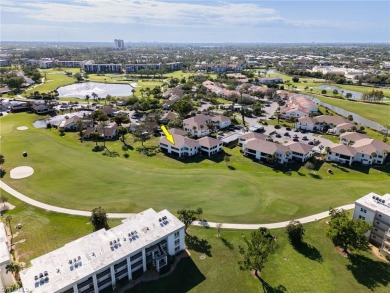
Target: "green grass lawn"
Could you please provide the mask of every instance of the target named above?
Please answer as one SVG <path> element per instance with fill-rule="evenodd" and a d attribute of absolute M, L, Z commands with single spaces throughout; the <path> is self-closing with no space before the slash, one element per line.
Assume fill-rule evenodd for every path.
<path fill-rule="evenodd" d="M 327 103 L 344 109 L 360 115 L 366 118 L 379 123 L 382 125 L 388 125 L 390 122 L 390 105 L 385 103 L 381 104 L 374 104 L 358 102 L 351 101 L 322 96 L 323 95 L 317 95 L 313 94 L 312 96 L 314 96 L 318 98 L 322 101 Z"/>
<path fill-rule="evenodd" d="M 11 223 L 13 228 L 14 238 L 13 243 L 16 243 L 16 248 L 20 261 L 27 263 L 32 259 L 63 246 L 66 243 L 92 232 L 93 228 L 87 217 L 83 217 L 73 216 L 50 212 L 41 209 L 35 208 L 13 197 L 2 190 L 1 194 L 8 198 L 8 202 L 15 206 L 15 209 L 7 211 L 1 216 L 1 221 L 5 222 L 6 216 L 11 215 L 12 219 Z M 112 218 L 109 222 L 110 226 L 114 226 L 119 224 L 120 220 Z M 19 230 L 15 228 L 16 223 L 21 223 L 23 228 Z"/>
<path fill-rule="evenodd" d="M 26 89 L 26 94 L 28 94 L 37 91 L 43 93 L 47 93 L 55 90 L 59 87 L 69 85 L 75 83 L 76 83 L 77 80 L 73 77 L 68 77 L 70 76 L 65 75 L 64 71 L 52 70 L 45 70 L 41 73 L 46 75 L 46 79 L 44 83 L 39 85 L 30 87 L 27 91 Z"/>
<path fill-rule="evenodd" d="M 216 237 L 216 228 L 189 227 L 189 232 L 192 237 L 192 241 L 186 241 L 191 257 L 182 259 L 173 273 L 156 281 L 140 284 L 127 292 L 274 292 L 366 292 L 370 291 L 381 293 L 386 291 L 390 283 L 390 265 L 379 260 L 369 252 L 354 252 L 353 257 L 349 260 L 340 255 L 329 239 L 325 237 L 328 218 L 320 221 L 304 225 L 305 233 L 304 241 L 308 244 L 302 250 L 295 250 L 288 242 L 283 229 L 271 230 L 277 238 L 279 248 L 275 255 L 271 256 L 261 274 L 263 282 L 254 277 L 247 271 L 240 270 L 237 262 L 241 257 L 239 253 L 239 245 L 244 245 L 242 235 L 249 237 L 251 231 L 222 229 L 220 238 Z M 22 229 L 13 228 L 16 250 L 21 262 L 26 262 L 28 266 L 30 260 L 60 247 L 69 242 L 92 232 L 92 228 L 87 217 L 78 217 L 54 213 L 32 207 L 2 192 L 16 208 L 3 214 L 2 222 L 8 214 L 13 217 L 11 224 L 22 223 Z M 108 223 L 113 227 L 121 222 L 116 218 Z M 206 255 L 205 260 L 200 257 Z"/>
<path fill-rule="evenodd" d="M 206 251 L 203 245 L 188 245 L 192 257 L 181 260 L 175 271 L 170 275 L 159 280 L 141 284 L 127 292 L 267 292 L 370 292 L 387 292 L 390 281 L 390 265 L 379 260 L 369 252 L 355 253 L 350 260 L 339 254 L 329 239 L 325 237 L 327 223 L 323 220 L 319 222 L 304 225 L 306 232 L 304 240 L 308 245 L 300 251 L 295 250 L 289 243 L 283 229 L 272 230 L 273 234 L 277 236 L 279 247 L 276 254 L 271 256 L 261 275 L 263 282 L 253 276 L 247 271 L 241 271 L 237 263 L 240 258 L 239 245 L 244 245 L 241 235 L 250 235 L 249 231 L 226 230 L 222 229 L 221 238 L 216 237 L 216 230 L 212 228 L 208 229 L 191 227 L 188 232 L 199 239 L 205 239 L 211 247 L 210 255 L 203 260 L 199 258 Z"/>
<path fill-rule="evenodd" d="M 318 98 L 322 101 L 332 105 L 337 106 L 346 110 L 353 112 L 362 116 L 366 118 L 377 122 L 383 125 L 386 125 L 390 123 L 390 106 L 388 103 L 376 104 L 365 103 L 333 98 L 320 95 L 321 91 L 322 90 L 314 88 L 322 84 L 319 79 L 309 78 L 300 78 L 300 80 L 298 83 L 290 82 L 294 85 L 299 89 L 303 90 L 306 86 L 313 87 L 313 92 L 308 91 L 306 94 L 314 96 Z M 327 85 L 331 85 L 347 89 L 364 93 L 372 91 L 374 89 L 378 90 L 382 90 L 386 96 L 390 97 L 390 89 L 386 89 L 353 85 L 342 85 L 336 84 L 326 83 Z M 271 74 L 271 76 L 280 76 L 284 81 L 289 80 L 291 81 L 292 77 L 287 75 L 281 74 Z M 330 90 L 327 94 L 331 95 Z"/>
<path fill-rule="evenodd" d="M 330 207 L 349 203 L 371 191 L 381 194 L 387 192 L 390 181 L 388 170 L 364 169 L 336 169 L 325 163 L 317 172 L 317 177 L 311 176 L 306 168 L 294 169 L 289 173 L 256 163 L 242 156 L 238 148 L 225 150 L 232 155 L 231 164 L 235 170 L 229 170 L 223 160 L 223 154 L 211 160 L 200 157 L 184 160 L 176 160 L 160 153 L 153 157 L 147 157 L 136 150 L 141 146 L 128 136 L 127 142 L 134 149 L 129 151 L 130 158 L 123 158 L 122 142 L 107 142 L 108 149 L 119 152 L 120 157 L 108 157 L 92 151 L 94 142 L 79 142 L 77 133 L 68 133 L 61 138 L 57 130 L 35 129 L 31 122 L 42 117 L 31 114 L 21 113 L 1 117 L 1 153 L 5 156 L 7 172 L 17 166 L 25 165 L 33 167 L 35 171 L 34 175 L 22 180 L 11 180 L 8 172 L 3 180 L 19 191 L 33 198 L 49 204 L 84 210 L 90 210 L 99 204 L 109 212 L 138 212 L 151 207 L 158 210 L 166 208 L 174 212 L 179 209 L 202 207 L 208 221 L 254 223 L 282 221 L 309 215 L 326 210 Z M 147 146 L 157 146 L 158 138 L 146 142 Z M 30 128 L 26 131 L 17 131 L 15 127 L 25 125 Z M 29 155 L 25 158 L 21 155 L 25 149 Z M 327 174 L 327 169 L 333 169 L 334 175 Z M 80 191 L 80 183 L 84 187 Z"/>

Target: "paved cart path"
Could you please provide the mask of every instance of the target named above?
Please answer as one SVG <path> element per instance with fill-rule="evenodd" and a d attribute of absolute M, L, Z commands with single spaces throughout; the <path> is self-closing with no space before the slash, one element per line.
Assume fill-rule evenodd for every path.
<path fill-rule="evenodd" d="M 23 194 L 17 191 L 5 183 L 0 179 L 0 188 L 15 197 L 24 202 L 36 207 L 55 212 L 71 215 L 84 216 L 88 217 L 92 214 L 90 211 L 86 211 L 63 208 L 43 203 L 30 198 Z M 226 223 L 222 223 L 222 228 L 241 229 L 257 229 L 260 227 L 264 227 L 270 229 L 283 228 L 288 225 L 289 221 L 282 222 L 263 224 L 244 224 Z M 316 221 L 325 218 L 329 216 L 329 211 L 325 211 L 317 214 L 298 219 L 293 219 L 299 221 L 302 223 L 307 223 Z M 133 213 L 107 213 L 108 218 L 126 218 L 135 214 Z M 210 222 L 202 221 L 196 221 L 192 224 L 196 226 L 212 227 L 216 227 L 219 223 Z M 349 204 L 337 208 L 348 210 L 353 209 L 355 204 Z"/>

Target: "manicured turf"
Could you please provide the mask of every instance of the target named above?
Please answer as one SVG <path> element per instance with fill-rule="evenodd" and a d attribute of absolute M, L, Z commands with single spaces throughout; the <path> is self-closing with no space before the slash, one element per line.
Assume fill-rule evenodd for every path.
<path fill-rule="evenodd" d="M 390 181 L 389 174 L 375 169 L 361 169 L 355 170 L 346 168 L 338 169 L 325 163 L 314 177 L 306 168 L 292 169 L 291 173 L 258 164 L 242 156 L 238 148 L 225 150 L 232 155 L 231 164 L 235 170 L 229 170 L 223 160 L 223 154 L 211 160 L 200 157 L 184 160 L 178 160 L 159 154 L 153 157 L 148 157 L 136 151 L 141 146 L 128 137 L 127 142 L 134 149 L 127 152 L 131 156 L 127 159 L 123 157 L 122 145 L 119 141 L 107 143 L 108 148 L 119 153 L 121 157 L 107 157 L 91 151 L 94 145 L 93 141 L 79 143 L 77 133 L 68 133 L 62 138 L 56 130 L 34 129 L 31 123 L 39 117 L 32 114 L 19 113 L 1 118 L 1 136 L 2 152 L 5 156 L 6 162 L 5 166 L 8 171 L 17 166 L 25 165 L 33 167 L 35 171 L 34 176 L 21 180 L 11 180 L 8 172 L 3 179 L 18 191 L 24 192 L 35 199 L 54 205 L 90 211 L 97 203 L 110 212 L 136 212 L 152 207 L 158 210 L 167 208 L 173 212 L 181 208 L 193 208 L 202 207 L 205 213 L 205 218 L 210 221 L 253 223 L 282 221 L 300 217 L 327 210 L 329 206 L 335 206 L 349 203 L 371 191 L 381 194 L 387 192 Z M 26 131 L 17 131 L 15 127 L 25 125 L 30 128 Z M 158 138 L 147 142 L 146 146 L 156 146 Z M 25 158 L 21 155 L 25 149 L 29 155 Z M 327 172 L 331 168 L 335 174 L 330 176 Z"/>
<path fill-rule="evenodd" d="M 64 71 L 52 70 L 43 70 L 42 74 L 46 74 L 46 79 L 45 83 L 40 85 L 34 86 L 27 90 L 26 93 L 28 94 L 37 91 L 43 93 L 47 93 L 55 90 L 59 87 L 69 85 L 75 83 L 76 83 L 77 80 L 73 77 L 68 77 L 70 76 L 65 75 Z"/>
<path fill-rule="evenodd" d="M 56 249 L 71 241 L 83 236 L 93 231 L 92 226 L 88 221 L 88 217 L 79 217 L 49 212 L 41 209 L 35 208 L 25 203 L 20 201 L 3 191 L 0 191 L 2 195 L 8 198 L 8 201 L 17 208 L 4 212 L 1 221 L 5 222 L 6 216 L 11 215 L 12 219 L 11 223 L 13 228 L 14 238 L 13 243 L 16 243 L 16 249 L 21 261 L 28 263 L 32 259 Z M 112 218 L 109 222 L 110 226 L 114 226 L 119 224 L 120 220 Z M 18 223 L 22 223 L 22 229 L 16 229 L 15 226 Z"/>
<path fill-rule="evenodd" d="M 322 84 L 319 79 L 309 78 L 300 78 L 300 80 L 298 83 L 290 82 L 294 85 L 299 89 L 303 90 L 306 86 L 313 87 L 313 92 L 305 92 L 306 94 L 314 96 L 318 98 L 322 101 L 332 105 L 337 106 L 346 110 L 353 112 L 362 116 L 366 118 L 377 122 L 383 125 L 387 125 L 390 124 L 390 106 L 388 103 L 376 104 L 364 103 L 340 99 L 337 99 L 320 95 L 321 91 L 320 89 L 315 89 Z M 348 85 L 331 84 L 327 84 L 339 87 L 364 93 L 372 91 L 373 89 L 380 90 L 384 91 L 385 96 L 390 97 L 390 90 L 388 89 L 365 87 L 364 86 Z M 287 75 L 279 74 L 271 74 L 271 76 L 280 76 L 284 81 L 289 80 L 291 81 L 292 77 Z M 332 94 L 331 91 L 327 91 L 329 96 Z M 289 88 L 285 85 L 286 91 Z"/>
<path fill-rule="evenodd" d="M 320 95 L 312 95 L 318 98 L 322 101 L 332 105 L 337 106 L 344 109 L 360 115 L 366 118 L 379 123 L 382 125 L 390 125 L 390 104 L 375 104 L 356 102 L 328 97 Z"/>
<path fill-rule="evenodd" d="M 387 292 L 390 281 L 390 265 L 380 261 L 369 252 L 357 253 L 349 260 L 339 254 L 329 239 L 325 238 L 326 220 L 305 225 L 306 233 L 304 239 L 308 246 L 300 251 L 295 250 L 288 242 L 283 229 L 271 230 L 276 235 L 280 247 L 275 255 L 271 256 L 261 276 L 263 281 L 254 277 L 247 271 L 241 271 L 237 263 L 240 258 L 238 245 L 244 245 L 241 235 L 250 235 L 248 231 L 221 230 L 221 238 L 216 238 L 216 229 L 208 229 L 191 227 L 189 232 L 199 240 L 204 238 L 211 247 L 210 255 L 203 260 L 199 258 L 205 252 L 204 245 L 190 245 L 191 258 L 182 260 L 175 271 L 170 275 L 159 280 L 138 285 L 126 292 L 256 292 L 367 292 L 371 290 L 375 292 Z M 194 244 L 201 243 L 195 240 Z"/>

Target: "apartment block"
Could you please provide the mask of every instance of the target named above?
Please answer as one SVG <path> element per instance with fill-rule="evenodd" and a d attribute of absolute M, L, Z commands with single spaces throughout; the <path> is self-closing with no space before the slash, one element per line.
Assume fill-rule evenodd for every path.
<path fill-rule="evenodd" d="M 382 196 L 372 192 L 357 200 L 356 199 L 353 217 L 355 219 L 359 219 L 363 220 L 372 225 L 372 228 L 368 235 L 369 241 L 381 247 L 381 252 L 386 255 L 390 255 L 390 194 L 386 194 Z"/>
<path fill-rule="evenodd" d="M 168 211 L 164 210 L 157 212 L 151 208 L 124 220 L 120 225 L 108 230 L 102 229 L 71 242 L 56 250 L 31 260 L 31 267 L 19 272 L 23 284 L 24 292 L 53 293 L 57 292 L 66 293 L 96 293 L 108 288 L 114 288 L 119 280 L 125 279 L 132 280 L 142 275 L 147 269 L 154 268 L 158 271 L 168 264 L 168 255 L 175 255 L 185 249 L 184 239 L 185 235 L 184 224 Z"/>

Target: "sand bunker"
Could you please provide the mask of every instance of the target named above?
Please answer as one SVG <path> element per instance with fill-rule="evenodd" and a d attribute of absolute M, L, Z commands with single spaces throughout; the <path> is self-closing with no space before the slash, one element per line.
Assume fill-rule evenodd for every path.
<path fill-rule="evenodd" d="M 23 130 L 21 131 L 26 130 L 29 128 L 26 126 L 20 126 L 16 128 L 18 129 L 16 130 Z"/>
<path fill-rule="evenodd" d="M 10 172 L 10 177 L 13 179 L 20 179 L 25 178 L 30 176 L 34 173 L 34 169 L 28 166 L 22 166 L 14 168 Z"/>

